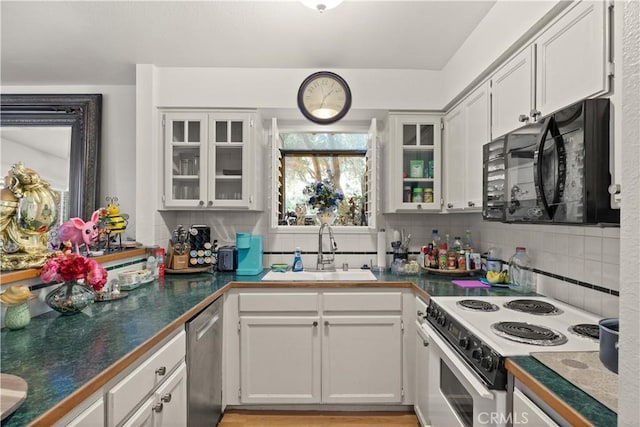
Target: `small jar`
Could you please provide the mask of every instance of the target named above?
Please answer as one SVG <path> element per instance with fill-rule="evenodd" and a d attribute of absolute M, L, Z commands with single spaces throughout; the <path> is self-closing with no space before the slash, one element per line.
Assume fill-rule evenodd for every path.
<path fill-rule="evenodd" d="M 413 197 L 412 202 L 415 203 L 422 203 L 423 201 L 423 189 L 419 187 L 417 187 L 413 189 Z"/>
<path fill-rule="evenodd" d="M 448 260 L 447 269 L 450 270 L 456 270 L 457 268 L 457 261 L 456 254 L 453 252 L 452 252 L 448 254 Z"/>
<path fill-rule="evenodd" d="M 406 184 L 403 188 L 403 202 L 408 203 L 412 202 L 411 201 L 412 192 L 411 190 L 411 186 L 407 185 Z"/>
<path fill-rule="evenodd" d="M 459 270 L 467 270 L 467 267 L 465 253 L 464 251 L 459 251 L 457 257 L 457 266 Z"/>
<path fill-rule="evenodd" d="M 433 203 L 434 199 L 434 195 L 433 190 L 432 188 L 426 188 L 425 190 L 425 194 L 424 201 L 427 203 Z"/>

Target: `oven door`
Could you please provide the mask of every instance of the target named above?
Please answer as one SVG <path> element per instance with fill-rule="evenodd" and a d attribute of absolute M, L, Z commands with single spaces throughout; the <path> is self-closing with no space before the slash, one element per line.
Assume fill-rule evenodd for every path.
<path fill-rule="evenodd" d="M 427 331 L 430 339 L 429 352 L 429 403 L 428 410 L 432 427 L 473 426 L 505 426 L 507 422 L 506 391 L 496 390 L 490 390 L 463 360 L 429 324 L 423 324 L 422 328 Z"/>

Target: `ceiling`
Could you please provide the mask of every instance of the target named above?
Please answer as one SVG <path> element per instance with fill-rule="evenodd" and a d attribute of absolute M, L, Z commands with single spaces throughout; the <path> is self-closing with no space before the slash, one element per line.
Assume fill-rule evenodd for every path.
<path fill-rule="evenodd" d="M 345 69 L 351 68 L 441 70 L 496 1 L 420 1 L 347 0 L 336 8 L 321 14 L 294 0 L 178 1 L 22 1 L 2 0 L 1 5 L 1 82 L 5 85 L 58 84 L 135 84 L 135 63 L 155 64 L 159 66 Z"/>

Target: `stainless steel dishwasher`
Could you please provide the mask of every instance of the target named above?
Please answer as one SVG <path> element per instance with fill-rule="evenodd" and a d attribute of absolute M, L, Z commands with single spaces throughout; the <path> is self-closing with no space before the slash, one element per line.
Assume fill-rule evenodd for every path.
<path fill-rule="evenodd" d="M 222 345 L 223 297 L 220 297 L 186 324 L 187 338 L 187 365 L 188 387 L 187 396 L 188 406 L 187 421 L 189 426 L 197 427 L 204 426 L 216 426 L 221 418 L 222 406 Z"/>

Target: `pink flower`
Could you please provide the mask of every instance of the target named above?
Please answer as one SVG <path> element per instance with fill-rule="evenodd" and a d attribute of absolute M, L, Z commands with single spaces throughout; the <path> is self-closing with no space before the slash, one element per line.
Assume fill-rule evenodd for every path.
<path fill-rule="evenodd" d="M 107 281 L 107 277 L 108 273 L 99 263 L 92 259 L 88 259 L 86 263 L 89 270 L 87 276 L 86 276 L 88 283 L 92 286 L 94 290 L 99 291 L 104 285 Z"/>
<path fill-rule="evenodd" d="M 55 258 L 48 261 L 43 267 L 41 273 L 41 277 L 44 282 L 47 283 L 51 282 L 55 280 L 59 280 L 58 274 L 58 270 L 59 266 Z"/>
<path fill-rule="evenodd" d="M 71 253 L 65 253 L 57 256 L 47 261 L 43 267 L 40 275 L 45 284 L 55 280 L 67 282 L 77 280 L 85 280 L 94 290 L 99 291 L 107 281 L 107 272 L 98 262 L 93 259 L 89 259 L 79 255 Z"/>

